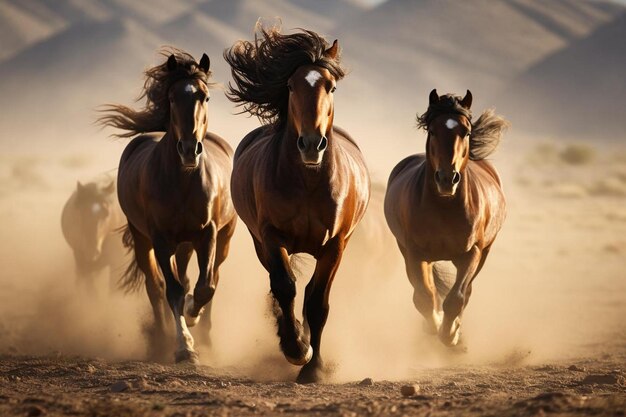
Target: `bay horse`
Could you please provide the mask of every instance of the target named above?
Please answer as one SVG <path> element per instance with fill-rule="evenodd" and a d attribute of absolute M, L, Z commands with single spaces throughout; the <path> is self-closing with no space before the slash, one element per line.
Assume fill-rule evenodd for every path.
<path fill-rule="evenodd" d="M 418 118 L 418 127 L 427 130 L 426 153 L 409 156 L 396 165 L 389 177 L 384 207 L 386 219 L 405 261 L 406 273 L 414 289 L 413 303 L 426 321 L 424 330 L 437 335 L 446 346 L 456 346 L 459 341 L 462 314 L 469 301 L 473 282 L 483 266 L 506 216 L 506 203 L 498 173 L 491 163 L 485 160 L 498 146 L 503 131 L 508 125 L 507 121 L 490 110 L 485 111 L 474 123 L 471 116 L 472 93 L 468 90 L 464 98 L 449 94 L 440 97 L 435 89 L 430 93 L 428 110 Z M 432 263 L 443 260 L 452 261 L 457 270 L 454 283 L 446 295 L 436 289 L 442 287 L 443 275 Z"/>
<path fill-rule="evenodd" d="M 153 310 L 155 321 L 155 343 L 162 343 L 166 335 L 164 304 L 165 297 L 174 316 L 177 339 L 176 362 L 187 361 L 194 363 L 198 360 L 193 338 L 188 328 L 196 324 L 204 307 L 211 302 L 219 279 L 219 266 L 225 261 L 236 222 L 236 214 L 230 197 L 229 179 L 232 168 L 232 149 L 222 138 L 208 131 L 208 114 L 210 61 L 205 53 L 198 64 L 188 53 L 172 48 L 161 51 L 164 56 L 169 56 L 165 62 L 146 71 L 146 79 L 142 95 L 147 101 L 144 109 L 136 111 L 125 106 L 117 105 L 107 107 L 100 123 L 124 130 L 120 137 L 136 136 L 126 147 L 120 159 L 117 187 L 120 205 L 128 220 L 128 228 L 125 233 L 125 242 L 134 248 L 134 260 L 127 271 L 124 284 L 129 290 L 144 282 Z M 187 293 L 189 286 L 186 270 L 194 249 L 198 258 L 199 276 L 192 295 Z M 211 320 L 207 310 L 205 320 Z"/>
<path fill-rule="evenodd" d="M 239 41 L 223 54 L 230 66 L 236 86 L 230 85 L 229 98 L 260 119 L 264 125 L 247 134 L 238 146 L 235 154 L 231 188 L 235 208 L 251 234 L 258 258 L 269 274 L 271 293 L 274 298 L 278 334 L 282 351 L 289 362 L 302 367 L 297 378 L 301 384 L 323 380 L 325 373 L 320 353 L 321 337 L 329 312 L 329 297 L 331 286 L 350 236 L 366 210 L 369 198 L 370 179 L 362 154 L 355 141 L 343 130 L 333 125 L 335 84 L 346 74 L 340 64 L 338 41 L 330 45 L 316 33 L 306 30 L 287 35 L 282 34 L 276 29 L 261 29 L 261 39 L 255 38 L 255 42 Z M 315 271 L 306 288 L 303 310 L 304 328 L 294 315 L 295 275 L 290 263 L 290 254 L 307 253 L 316 259 Z"/>
<path fill-rule="evenodd" d="M 117 275 L 120 271 L 125 260 L 125 252 L 122 242 L 121 233 L 117 232 L 127 224 L 116 197 L 115 178 L 106 177 L 85 183 L 78 181 L 75 189 L 64 206 L 61 216 L 61 225 L 63 236 L 72 250 L 75 264 L 77 283 L 80 287 L 90 291 L 94 290 L 95 279 L 99 273 L 108 268 L 110 282 L 109 287 L 114 288 L 118 280 Z"/>

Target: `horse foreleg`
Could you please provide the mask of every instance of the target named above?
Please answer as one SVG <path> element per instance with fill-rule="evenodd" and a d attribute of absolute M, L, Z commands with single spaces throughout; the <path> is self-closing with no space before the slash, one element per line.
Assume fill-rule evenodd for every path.
<path fill-rule="evenodd" d="M 189 262 L 193 253 L 193 245 L 187 242 L 185 242 L 178 245 L 174 258 L 175 270 L 176 275 L 178 280 L 184 288 L 186 292 L 189 290 L 189 279 L 187 275 L 187 270 Z"/>
<path fill-rule="evenodd" d="M 329 314 L 329 300 L 330 290 L 341 260 L 345 245 L 343 237 L 336 237 L 328 242 L 323 248 L 317 262 L 313 277 L 307 286 L 304 303 L 304 312 L 306 321 L 310 330 L 310 341 L 313 352 L 313 358 L 301 370 L 296 380 L 300 383 L 320 382 L 323 378 L 323 363 L 320 351 L 322 333 Z"/>
<path fill-rule="evenodd" d="M 156 258 L 165 278 L 166 286 L 166 297 L 174 317 L 177 339 L 177 349 L 175 353 L 175 358 L 176 362 L 188 361 L 193 363 L 197 363 L 197 354 L 193 348 L 194 342 L 192 335 L 189 331 L 183 315 L 185 290 L 176 278 L 172 268 L 171 258 L 175 251 L 175 247 L 160 236 L 157 235 L 152 238 Z"/>
<path fill-rule="evenodd" d="M 213 270 L 213 280 L 217 286 L 219 283 L 219 268 L 228 256 L 231 238 L 234 233 L 237 219 L 235 215 L 234 217 L 230 222 L 220 229 L 217 235 L 215 259 Z M 210 333 L 212 326 L 212 311 L 213 299 L 205 305 L 203 314 L 202 315 L 201 329 L 198 334 L 202 343 L 209 348 L 212 346 Z"/>
<path fill-rule="evenodd" d="M 193 295 L 189 294 L 185 295 L 185 316 L 186 322 L 189 327 L 195 326 L 198 322 L 201 314 L 205 305 L 212 300 L 217 284 L 216 276 L 214 273 L 214 269 L 216 249 L 217 229 L 215 223 L 211 222 L 207 227 L 204 234 L 201 239 L 193 243 L 197 255 L 199 271 L 199 276 L 195 286 Z"/>
<path fill-rule="evenodd" d="M 268 227 L 263 232 L 263 243 L 255 241 L 255 246 L 261 262 L 269 272 L 270 278 L 270 286 L 273 297 L 278 305 L 274 312 L 276 316 L 281 349 L 287 360 L 294 365 L 303 365 L 309 362 L 314 353 L 305 336 L 301 323 L 295 318 L 294 307 L 294 301 L 296 293 L 295 277 L 290 265 L 287 250 L 280 242 L 280 237 L 274 229 Z"/>
<path fill-rule="evenodd" d="M 442 342 L 448 346 L 457 346 L 460 336 L 461 316 L 467 300 L 467 290 L 478 271 L 481 264 L 482 252 L 477 246 L 473 246 L 469 251 L 461 256 L 451 259 L 457 269 L 457 275 L 455 283 L 446 297 L 443 304 L 444 315 L 442 325 L 439 331 L 439 337 Z"/>
<path fill-rule="evenodd" d="M 419 254 L 414 251 L 408 250 L 401 247 L 401 251 L 405 260 L 406 272 L 410 282 L 414 289 L 413 298 L 413 302 L 416 308 L 425 319 L 424 328 L 427 333 L 435 335 L 438 333 L 442 320 L 442 314 L 436 287 L 434 283 L 432 269 L 432 263 L 426 262 Z"/>

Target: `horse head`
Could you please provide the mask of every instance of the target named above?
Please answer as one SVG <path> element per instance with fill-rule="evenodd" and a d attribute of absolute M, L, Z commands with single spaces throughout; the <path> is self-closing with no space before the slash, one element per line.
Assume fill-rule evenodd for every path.
<path fill-rule="evenodd" d="M 457 97 L 452 95 L 445 95 L 440 97 L 434 88 L 429 95 L 429 109 L 425 115 L 427 120 L 425 126 L 428 133 L 426 148 L 426 156 L 434 175 L 434 180 L 438 194 L 444 197 L 450 197 L 454 196 L 460 183 L 469 159 L 470 149 L 470 137 L 472 130 L 471 115 L 469 111 L 472 103 L 472 94 L 468 89 L 464 98 Z"/>
<path fill-rule="evenodd" d="M 208 126 L 208 102 L 211 96 L 207 85 L 200 77 L 184 77 L 172 83 L 168 93 L 170 112 L 169 131 L 176 141 L 176 148 L 182 164 L 186 168 L 197 168 L 204 149 L 202 142 L 206 134 Z M 167 69 L 170 74 L 175 74 L 181 64 L 177 60 L 173 53 L 167 60 Z M 209 74 L 210 60 L 204 53 L 197 68 L 205 74 Z"/>
<path fill-rule="evenodd" d="M 312 64 L 299 67 L 288 80 L 287 85 L 289 92 L 289 100 L 288 109 L 290 127 L 297 133 L 297 140 L 296 144 L 304 165 L 310 167 L 315 167 L 320 165 L 328 145 L 328 139 L 333 125 L 334 111 L 334 93 L 336 89 L 337 80 L 328 69 Z M 338 52 L 338 43 L 336 39 L 332 46 L 325 51 L 324 55 L 329 59 L 336 59 Z"/>
<path fill-rule="evenodd" d="M 82 239 L 80 247 L 81 251 L 87 260 L 94 261 L 99 258 L 102 253 L 103 244 L 105 239 L 113 226 L 113 218 L 112 213 L 115 196 L 115 184 L 113 181 L 103 186 L 93 183 L 88 183 L 84 185 L 77 181 L 76 198 L 77 217 L 76 221 L 81 231 L 80 235 Z"/>

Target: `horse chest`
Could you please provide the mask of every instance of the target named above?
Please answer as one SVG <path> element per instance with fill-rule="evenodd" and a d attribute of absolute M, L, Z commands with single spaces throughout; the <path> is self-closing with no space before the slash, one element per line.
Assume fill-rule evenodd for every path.
<path fill-rule="evenodd" d="M 276 219 L 276 225 L 288 239 L 289 252 L 293 253 L 303 252 L 310 253 L 314 253 L 328 241 L 336 232 L 337 205 L 327 206 L 322 207 L 312 202 L 292 205 L 291 215 L 285 218 L 280 219 Z"/>
<path fill-rule="evenodd" d="M 195 198 L 188 200 L 183 198 L 173 205 L 171 201 L 163 202 L 155 202 L 153 209 L 155 223 L 158 229 L 176 236 L 185 236 L 189 234 L 197 233 L 206 227 L 210 220 L 211 205 L 208 198 Z"/>
<path fill-rule="evenodd" d="M 442 212 L 434 216 L 430 210 L 427 215 L 425 212 L 418 211 L 414 214 L 413 221 L 414 225 L 412 228 L 416 232 L 412 235 L 413 244 L 424 253 L 430 255 L 435 258 L 452 256 L 458 254 L 467 252 L 475 243 L 476 239 L 475 228 L 475 224 L 471 221 L 461 214 L 445 215 L 449 213 Z"/>

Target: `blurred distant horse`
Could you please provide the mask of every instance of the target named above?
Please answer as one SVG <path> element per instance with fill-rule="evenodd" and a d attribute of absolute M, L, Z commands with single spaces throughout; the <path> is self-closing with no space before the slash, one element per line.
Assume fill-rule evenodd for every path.
<path fill-rule="evenodd" d="M 363 157 L 358 147 L 345 131 L 333 126 L 335 88 L 345 71 L 340 66 L 337 40 L 331 45 L 314 32 L 305 31 L 283 36 L 277 29 L 261 30 L 261 39 L 254 42 L 241 41 L 225 52 L 225 59 L 231 66 L 236 86 L 230 88 L 230 98 L 268 124 L 251 132 L 242 140 L 236 151 L 231 186 L 235 208 L 251 233 L 259 260 L 269 273 L 271 291 L 277 304 L 275 310 L 281 349 L 291 363 L 304 366 L 297 377 L 299 382 L 314 382 L 323 378 L 323 366 L 320 354 L 321 335 L 328 316 L 330 288 L 349 238 L 366 210 L 369 198 L 370 181 Z M 295 276 L 290 263 L 290 254 L 308 253 L 317 259 L 314 275 L 306 287 L 303 311 L 305 330 L 295 316 L 294 299 L 296 293 Z"/>
<path fill-rule="evenodd" d="M 438 335 L 443 344 L 454 346 L 459 342 L 462 313 L 470 298 L 473 281 L 483 266 L 493 243 L 505 219 L 505 199 L 497 171 L 485 158 L 495 150 L 508 123 L 490 110 L 485 111 L 476 122 L 472 122 L 471 111 L 472 96 L 469 89 L 464 98 L 451 95 L 439 96 L 434 89 L 430 94 L 428 110 L 418 118 L 418 126 L 428 131 L 426 153 L 409 156 L 396 165 L 389 178 L 385 202 L 385 216 L 405 260 L 407 275 L 414 289 L 413 301 L 417 309 L 426 318 L 426 330 Z M 443 278 L 433 266 L 434 261 L 451 260 L 457 270 L 456 280 L 446 295 L 437 292 Z"/>
<path fill-rule="evenodd" d="M 93 290 L 95 276 L 108 267 L 109 271 L 111 289 L 116 283 L 124 261 L 125 251 L 122 242 L 122 235 L 120 230 L 126 222 L 115 194 L 115 178 L 107 178 L 102 180 L 86 183 L 77 182 L 77 186 L 63 208 L 61 219 L 62 232 L 74 255 L 78 284 L 86 289 Z"/>
<path fill-rule="evenodd" d="M 121 157 L 118 178 L 118 195 L 121 206 L 128 220 L 128 229 L 125 234 L 125 241 L 134 248 L 135 260 L 127 272 L 125 286 L 131 289 L 144 281 L 153 309 L 156 327 L 155 343 L 163 342 L 166 335 L 166 327 L 163 304 L 166 297 L 174 317 L 177 339 L 176 361 L 197 361 L 193 337 L 187 328 L 196 325 L 205 306 L 211 302 L 219 280 L 219 267 L 226 258 L 236 222 L 236 214 L 230 198 L 229 184 L 232 150 L 223 139 L 208 131 L 208 114 L 210 63 L 206 53 L 198 63 L 187 53 L 172 48 L 163 52 L 164 57 L 170 55 L 166 62 L 147 70 L 143 94 L 147 99 L 146 108 L 139 112 L 124 106 L 110 106 L 107 114 L 100 119 L 101 123 L 125 130 L 120 136 L 129 137 L 140 134 L 128 144 Z M 199 276 L 193 294 L 186 294 L 189 289 L 189 281 L 186 275 L 187 267 L 194 249 L 198 258 Z M 206 320 L 210 320 L 210 309 L 204 315 Z"/>

